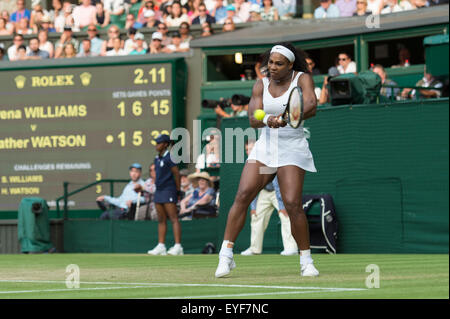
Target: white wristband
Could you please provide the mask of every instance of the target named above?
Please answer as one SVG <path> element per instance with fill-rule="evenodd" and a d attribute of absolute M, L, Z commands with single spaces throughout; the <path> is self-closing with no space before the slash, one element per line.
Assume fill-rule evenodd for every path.
<path fill-rule="evenodd" d="M 267 125 L 268 119 L 271 115 L 270 114 L 266 114 L 263 119 L 262 121 L 267 127 L 268 123 Z"/>

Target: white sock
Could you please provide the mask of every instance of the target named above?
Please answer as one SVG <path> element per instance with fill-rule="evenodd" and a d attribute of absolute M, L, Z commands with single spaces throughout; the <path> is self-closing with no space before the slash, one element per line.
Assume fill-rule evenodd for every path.
<path fill-rule="evenodd" d="M 181 244 L 179 243 L 175 243 L 174 247 L 181 247 Z"/>
<path fill-rule="evenodd" d="M 165 243 L 158 243 L 158 246 L 163 247 L 165 248 L 165 246 L 166 248 Z"/>
<path fill-rule="evenodd" d="M 221 249 L 219 253 L 219 256 L 225 256 L 229 258 L 232 258 L 233 256 L 233 248 L 231 248 L 227 247 L 227 245 L 232 242 L 227 241 L 229 240 L 224 240 L 222 244 Z"/>
<path fill-rule="evenodd" d="M 300 250 L 300 263 L 301 265 L 305 265 L 308 264 L 313 263 L 313 260 L 311 256 L 311 252 L 309 248 L 308 250 Z"/>

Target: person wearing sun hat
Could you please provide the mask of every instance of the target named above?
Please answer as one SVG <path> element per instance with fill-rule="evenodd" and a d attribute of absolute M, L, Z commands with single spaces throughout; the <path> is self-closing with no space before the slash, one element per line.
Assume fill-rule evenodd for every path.
<path fill-rule="evenodd" d="M 207 205 L 213 207 L 215 206 L 215 202 L 216 196 L 215 191 L 213 187 L 213 182 L 211 177 L 208 172 L 203 171 L 203 172 L 194 173 L 188 176 L 188 178 L 191 182 L 194 187 L 193 193 L 185 197 L 180 203 L 180 215 L 190 212 L 197 208 L 199 205 L 203 206 Z"/>
<path fill-rule="evenodd" d="M 169 148 L 172 142 L 169 136 L 165 134 L 161 134 L 155 139 L 157 155 L 154 160 L 156 175 L 156 190 L 153 198 L 158 216 L 158 245 L 147 253 L 151 255 L 183 255 L 183 248 L 181 245 L 181 226 L 178 217 L 178 212 L 177 203 L 181 194 L 181 183 L 180 174 L 177 166 L 172 160 Z M 166 251 L 165 240 L 167 229 L 167 219 L 171 220 L 175 245 Z"/>

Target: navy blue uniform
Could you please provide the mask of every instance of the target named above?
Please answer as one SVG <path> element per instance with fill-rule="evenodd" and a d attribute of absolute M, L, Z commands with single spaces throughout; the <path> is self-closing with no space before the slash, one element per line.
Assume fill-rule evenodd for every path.
<path fill-rule="evenodd" d="M 159 155 L 155 157 L 154 163 L 155 165 L 156 179 L 155 183 L 156 189 L 154 196 L 154 202 L 162 204 L 163 203 L 177 203 L 178 198 L 177 194 L 177 190 L 174 176 L 171 170 L 172 166 L 173 167 L 177 165 L 172 161 L 170 156 L 170 152 L 168 150 L 160 157 Z"/>

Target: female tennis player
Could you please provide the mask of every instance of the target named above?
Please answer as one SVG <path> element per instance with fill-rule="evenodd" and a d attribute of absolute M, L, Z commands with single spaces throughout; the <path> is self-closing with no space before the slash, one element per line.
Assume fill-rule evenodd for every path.
<path fill-rule="evenodd" d="M 290 92 L 296 86 L 300 87 L 303 93 L 304 112 L 303 120 L 315 116 L 317 104 L 312 77 L 308 72 L 305 56 L 301 50 L 297 51 L 289 42 L 273 46 L 268 55 L 267 63 L 268 71 L 267 77 L 257 80 L 252 91 L 252 95 L 249 105 L 249 115 L 250 125 L 254 128 L 262 128 L 261 134 L 248 158 L 242 173 L 238 190 L 233 204 L 229 212 L 223 241 L 219 256 L 219 262 L 215 275 L 217 277 L 223 277 L 229 274 L 232 269 L 236 267 L 233 257 L 233 246 L 236 239 L 245 224 L 246 213 L 251 202 L 260 191 L 277 175 L 283 200 L 290 219 L 292 234 L 300 250 L 300 275 L 305 276 L 318 276 L 319 272 L 314 266 L 310 251 L 309 232 L 307 219 L 302 208 L 302 193 L 305 171 L 316 172 L 313 158 L 303 131 L 303 124 L 296 129 L 288 125 L 281 116 L 286 108 Z M 266 114 L 263 120 L 256 120 L 253 115 L 257 109 L 263 109 Z"/>

